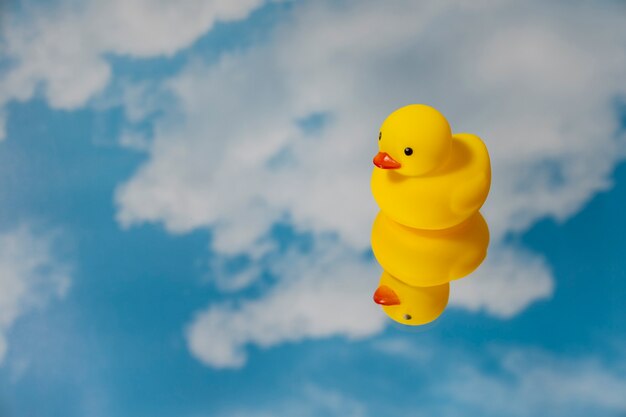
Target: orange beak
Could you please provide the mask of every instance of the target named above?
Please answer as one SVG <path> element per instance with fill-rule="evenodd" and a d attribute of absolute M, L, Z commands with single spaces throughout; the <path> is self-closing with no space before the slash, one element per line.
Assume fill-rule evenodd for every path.
<path fill-rule="evenodd" d="M 383 169 L 397 169 L 401 167 L 401 164 L 386 153 L 384 152 L 380 152 L 373 158 L 373 162 L 376 167 Z"/>
<path fill-rule="evenodd" d="M 380 305 L 388 306 L 401 304 L 400 300 L 395 292 L 390 288 L 384 285 L 378 287 L 373 296 L 374 302 Z"/>

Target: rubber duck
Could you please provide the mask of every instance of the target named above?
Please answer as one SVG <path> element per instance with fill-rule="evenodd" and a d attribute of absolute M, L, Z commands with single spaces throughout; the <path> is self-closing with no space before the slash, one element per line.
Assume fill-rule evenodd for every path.
<path fill-rule="evenodd" d="M 392 319 L 397 322 L 406 325 L 413 326 L 422 325 L 433 321 L 441 315 L 447 305 L 449 296 L 449 283 L 436 286 L 424 287 L 419 287 L 411 286 L 397 279 L 384 270 L 381 276 L 379 285 L 373 296 L 374 301 L 378 304 L 382 306 L 383 311 Z"/>
<path fill-rule="evenodd" d="M 381 210 L 393 220 L 407 227 L 432 230 L 449 228 L 462 222 L 479 210 L 486 198 L 490 187 L 491 173 L 489 156 L 485 146 L 478 136 L 466 133 L 452 134 L 448 122 L 440 112 L 429 106 L 421 104 L 413 104 L 401 108 L 390 114 L 382 124 L 378 138 L 379 152 L 373 159 L 375 167 L 371 180 L 373 195 Z"/>
<path fill-rule="evenodd" d="M 406 227 L 392 220 L 381 211 L 374 220 L 371 237 L 371 244 L 374 255 L 383 269 L 396 278 L 411 286 L 429 286 L 438 285 L 467 276 L 477 268 L 485 258 L 489 241 L 489 232 L 487 224 L 480 212 L 475 213 L 462 223 L 451 228 L 440 230 L 425 230 Z"/>

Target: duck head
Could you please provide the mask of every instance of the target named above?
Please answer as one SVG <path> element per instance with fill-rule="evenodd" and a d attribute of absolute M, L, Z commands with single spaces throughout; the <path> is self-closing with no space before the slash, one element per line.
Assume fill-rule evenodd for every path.
<path fill-rule="evenodd" d="M 378 168 L 393 170 L 402 175 L 409 176 L 420 176 L 430 173 L 445 163 L 449 155 L 452 141 L 450 127 L 444 116 L 434 108 L 420 104 L 413 104 L 401 108 L 391 113 L 383 123 L 379 133 L 379 152 L 374 158 L 373 162 Z"/>
<path fill-rule="evenodd" d="M 374 302 L 380 305 L 385 313 L 392 319 L 397 322 L 406 325 L 413 326 L 426 324 L 436 319 L 443 311 L 447 305 L 449 294 L 449 283 L 428 287 L 417 287 L 411 286 L 401 281 L 384 271 L 381 277 L 378 287 L 373 296 Z"/>

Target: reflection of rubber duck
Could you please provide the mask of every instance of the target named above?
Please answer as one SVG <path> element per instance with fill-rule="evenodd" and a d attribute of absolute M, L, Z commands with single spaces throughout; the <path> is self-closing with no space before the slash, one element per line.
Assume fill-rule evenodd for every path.
<path fill-rule="evenodd" d="M 428 323 L 436 319 L 443 311 L 447 305 L 449 294 L 449 283 L 428 287 L 414 287 L 406 284 L 390 275 L 389 273 L 383 272 L 379 283 L 379 287 L 374 294 L 374 301 L 382 306 L 385 313 L 391 318 L 397 322 L 407 325 L 420 325 Z"/>
<path fill-rule="evenodd" d="M 445 229 L 460 223 L 479 210 L 485 200 L 489 190 L 491 178 L 490 162 L 486 147 L 477 136 L 465 133 L 452 135 L 447 120 L 436 110 L 426 105 L 414 104 L 399 109 L 390 114 L 384 122 L 379 133 L 379 152 L 374 159 L 375 168 L 371 180 L 371 185 L 374 197 L 382 211 L 395 221 L 409 227 L 421 229 Z"/>
<path fill-rule="evenodd" d="M 392 220 L 380 211 L 374 222 L 371 239 L 372 249 L 377 260 L 384 270 L 406 284 L 416 286 L 428 286 L 439 285 L 466 276 L 479 266 L 485 257 L 489 240 L 489 232 L 487 224 L 481 214 L 477 212 L 464 222 L 454 227 L 442 230 L 423 230 L 406 227 Z"/>

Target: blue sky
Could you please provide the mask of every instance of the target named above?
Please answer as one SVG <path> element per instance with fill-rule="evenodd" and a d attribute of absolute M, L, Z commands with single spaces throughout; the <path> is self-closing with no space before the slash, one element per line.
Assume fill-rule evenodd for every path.
<path fill-rule="evenodd" d="M 624 5 L 610 2 L 589 6 L 559 2 L 479 4 L 398 1 L 383 7 L 375 1 L 267 2 L 181 2 L 175 7 L 146 0 L 44 4 L 30 1 L 10 4 L 0 36 L 0 114 L 3 124 L 0 157 L 0 416 L 398 416 L 402 415 L 621 416 L 626 412 L 626 325 L 623 203 L 626 199 L 624 83 L 626 76 Z M 393 324 L 370 300 L 381 270 L 370 255 L 368 232 L 377 211 L 368 187 L 379 124 L 390 111 L 410 102 L 425 102 L 443 110 L 455 131 L 471 131 L 483 137 L 492 155 L 494 183 L 484 212 L 493 234 L 489 257 L 474 275 L 453 284 L 451 304 L 436 323 L 412 330 Z"/>

